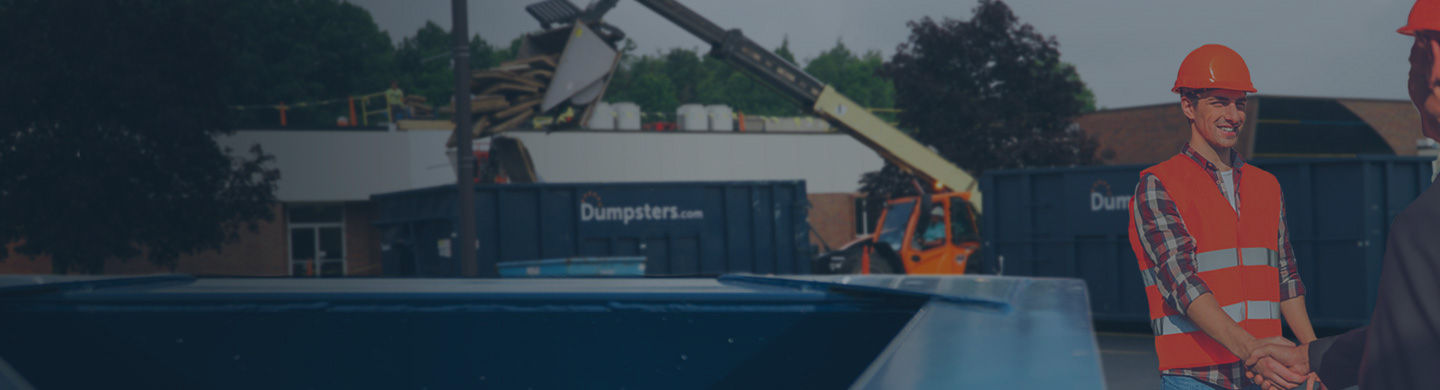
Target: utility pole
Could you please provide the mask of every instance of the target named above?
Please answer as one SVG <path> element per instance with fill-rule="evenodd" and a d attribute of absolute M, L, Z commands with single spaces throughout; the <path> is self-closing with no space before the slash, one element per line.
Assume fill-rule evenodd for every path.
<path fill-rule="evenodd" d="M 455 138 L 457 142 L 457 199 L 460 224 L 454 245 L 458 248 L 461 275 L 468 277 L 480 277 L 494 276 L 495 267 L 478 265 L 474 196 L 475 158 L 472 150 L 470 81 L 471 77 L 469 53 L 467 0 L 452 0 L 453 63 L 455 82 Z"/>

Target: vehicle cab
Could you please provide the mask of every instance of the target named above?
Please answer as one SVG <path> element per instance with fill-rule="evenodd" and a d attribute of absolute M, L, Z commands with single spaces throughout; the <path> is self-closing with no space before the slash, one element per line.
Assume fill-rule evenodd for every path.
<path fill-rule="evenodd" d="M 981 247 L 979 232 L 979 216 L 969 201 L 970 192 L 953 192 L 930 195 L 929 202 L 917 197 L 906 197 L 889 201 L 879 216 L 876 233 L 852 242 L 837 250 L 817 257 L 814 270 L 818 273 L 855 274 L 962 274 L 979 272 L 981 260 L 978 253 Z"/>

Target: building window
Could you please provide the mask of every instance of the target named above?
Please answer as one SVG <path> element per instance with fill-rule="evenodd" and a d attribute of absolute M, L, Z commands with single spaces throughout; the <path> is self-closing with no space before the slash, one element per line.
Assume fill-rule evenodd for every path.
<path fill-rule="evenodd" d="M 861 195 L 853 199 L 854 203 L 854 211 L 855 233 L 857 237 L 871 234 L 874 221 L 870 216 L 870 211 L 865 196 Z"/>
<path fill-rule="evenodd" d="M 916 250 L 926 250 L 944 245 L 946 237 L 945 224 L 945 212 L 943 203 L 934 203 L 927 214 L 922 214 L 917 222 L 917 229 L 922 228 L 920 237 L 911 237 L 911 246 Z"/>
<path fill-rule="evenodd" d="M 288 220 L 290 264 L 290 272 L 291 276 L 323 277 L 342 276 L 346 274 L 344 221 L 343 204 L 337 203 L 297 204 L 287 205 L 286 213 Z"/>

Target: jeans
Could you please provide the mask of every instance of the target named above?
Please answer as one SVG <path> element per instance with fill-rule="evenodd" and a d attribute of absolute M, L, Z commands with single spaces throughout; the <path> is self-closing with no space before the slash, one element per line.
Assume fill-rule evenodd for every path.
<path fill-rule="evenodd" d="M 1221 390 L 1221 388 L 1194 378 L 1185 376 L 1167 375 L 1161 375 L 1161 390 Z M 1261 388 L 1252 383 L 1243 388 L 1249 390 L 1258 390 Z"/>

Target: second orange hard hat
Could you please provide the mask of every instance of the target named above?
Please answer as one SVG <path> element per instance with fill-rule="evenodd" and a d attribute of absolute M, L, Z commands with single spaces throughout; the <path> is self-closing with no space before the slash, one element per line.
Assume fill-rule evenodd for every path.
<path fill-rule="evenodd" d="M 1396 31 L 1402 34 L 1413 35 L 1417 31 L 1425 30 L 1440 31 L 1440 0 L 1418 0 L 1413 6 L 1408 18 L 1407 24 Z"/>
<path fill-rule="evenodd" d="M 1227 89 L 1253 93 L 1257 92 L 1252 83 L 1247 65 L 1238 53 L 1226 46 L 1214 44 L 1209 44 L 1200 47 L 1191 52 L 1182 62 L 1172 92 L 1180 93 L 1182 89 Z"/>

